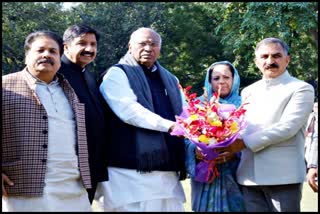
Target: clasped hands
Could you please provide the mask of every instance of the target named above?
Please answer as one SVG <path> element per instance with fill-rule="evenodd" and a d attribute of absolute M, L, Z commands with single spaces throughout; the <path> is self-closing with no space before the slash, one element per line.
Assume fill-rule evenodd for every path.
<path fill-rule="evenodd" d="M 217 148 L 214 149 L 215 152 L 219 153 L 218 157 L 214 161 L 218 164 L 224 163 L 233 159 L 234 159 L 235 156 L 237 152 L 239 152 L 246 147 L 242 139 L 236 139 L 233 143 L 225 147 Z M 196 152 L 195 150 L 197 160 L 198 159 L 203 161 L 204 157 L 199 149 L 196 148 Z"/>

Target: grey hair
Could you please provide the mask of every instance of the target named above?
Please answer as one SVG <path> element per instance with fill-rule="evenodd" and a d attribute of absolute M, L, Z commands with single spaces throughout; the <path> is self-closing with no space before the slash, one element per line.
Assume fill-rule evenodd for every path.
<path fill-rule="evenodd" d="M 284 51 L 286 55 L 290 55 L 289 50 L 289 48 L 287 44 L 283 41 L 281 39 L 270 37 L 271 38 L 266 38 L 262 40 L 257 44 L 255 49 L 255 53 L 257 52 L 261 45 L 270 44 L 280 44 Z"/>
<path fill-rule="evenodd" d="M 130 37 L 129 43 L 131 43 L 140 31 L 142 31 L 147 30 L 152 32 L 153 33 L 159 38 L 160 46 L 161 48 L 162 40 L 162 39 L 159 33 L 158 33 L 154 30 L 151 28 L 143 27 L 141 27 L 139 28 L 132 33 Z"/>

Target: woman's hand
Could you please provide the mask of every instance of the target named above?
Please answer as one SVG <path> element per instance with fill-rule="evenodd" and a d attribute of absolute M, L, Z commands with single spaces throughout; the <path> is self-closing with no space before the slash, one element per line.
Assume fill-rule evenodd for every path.
<path fill-rule="evenodd" d="M 196 147 L 195 150 L 196 159 L 201 160 L 205 159 L 204 158 L 204 157 L 200 150 Z"/>
<path fill-rule="evenodd" d="M 218 157 L 215 160 L 216 163 L 219 164 L 225 163 L 229 161 L 234 159 L 236 156 L 236 154 L 234 153 L 230 153 L 232 152 L 224 151 L 226 152 L 219 153 Z"/>

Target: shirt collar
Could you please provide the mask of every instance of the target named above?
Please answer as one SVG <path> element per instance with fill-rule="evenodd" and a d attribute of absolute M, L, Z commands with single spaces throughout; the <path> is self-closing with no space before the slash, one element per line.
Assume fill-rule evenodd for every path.
<path fill-rule="evenodd" d="M 69 70 L 79 72 L 85 72 L 85 68 L 80 68 L 82 67 L 74 63 L 70 60 L 68 59 L 66 55 L 63 54 L 61 58 L 61 61 L 72 69 Z"/>
<path fill-rule="evenodd" d="M 28 83 L 31 84 L 47 84 L 45 85 L 53 84 L 57 83 L 59 80 L 59 79 L 56 74 L 53 79 L 49 84 L 42 80 L 36 77 L 31 73 L 28 71 L 27 67 L 22 71 L 25 73 L 25 77 L 26 77 Z"/>
<path fill-rule="evenodd" d="M 276 85 L 282 82 L 286 79 L 290 77 L 290 75 L 288 71 L 286 69 L 284 73 L 283 73 L 279 76 L 275 78 L 268 79 L 263 77 L 262 79 L 264 83 L 268 86 Z"/>

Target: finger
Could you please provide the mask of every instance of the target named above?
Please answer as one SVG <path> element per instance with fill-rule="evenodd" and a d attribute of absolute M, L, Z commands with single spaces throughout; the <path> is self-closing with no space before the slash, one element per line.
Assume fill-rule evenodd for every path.
<path fill-rule="evenodd" d="M 230 155 L 230 152 L 226 151 L 222 151 L 224 152 L 220 152 L 219 155 L 220 156 L 226 156 Z"/>
<path fill-rule="evenodd" d="M 228 161 L 227 157 L 223 155 L 224 156 L 218 156 L 215 160 L 215 161 L 217 164 L 221 164 L 227 162 Z"/>
<path fill-rule="evenodd" d="M 3 186 L 4 182 L 9 185 L 12 186 L 15 184 L 7 177 L 9 176 L 6 176 L 6 175 L 2 173 L 2 184 Z"/>
<path fill-rule="evenodd" d="M 315 181 L 314 179 L 310 179 L 309 182 L 308 182 L 313 191 L 316 192 L 318 191 L 318 186 Z"/>
<path fill-rule="evenodd" d="M 315 184 L 311 184 L 310 186 L 314 192 L 317 192 L 318 190 L 317 185 Z"/>
<path fill-rule="evenodd" d="M 4 187 L 4 185 L 2 185 L 2 196 L 3 196 L 7 197 L 8 195 Z"/>
<path fill-rule="evenodd" d="M 218 153 L 222 153 L 226 151 L 226 148 L 215 148 L 214 151 Z"/>

